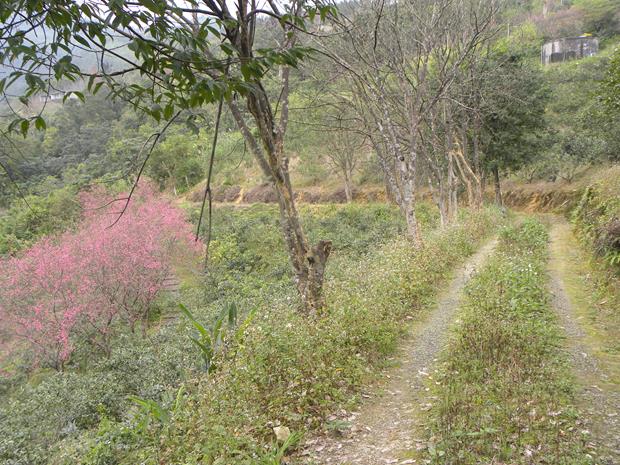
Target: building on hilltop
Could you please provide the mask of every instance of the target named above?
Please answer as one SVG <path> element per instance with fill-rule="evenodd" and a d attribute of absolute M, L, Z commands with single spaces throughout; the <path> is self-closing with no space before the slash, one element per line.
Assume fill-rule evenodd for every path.
<path fill-rule="evenodd" d="M 579 37 L 562 38 L 547 42 L 542 46 L 541 53 L 541 63 L 544 65 L 592 56 L 597 54 L 599 45 L 598 38 L 588 35 L 583 35 Z"/>

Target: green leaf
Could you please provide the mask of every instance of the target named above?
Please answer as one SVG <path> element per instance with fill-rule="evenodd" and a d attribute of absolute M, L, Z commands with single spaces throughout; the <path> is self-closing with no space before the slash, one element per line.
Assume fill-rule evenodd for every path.
<path fill-rule="evenodd" d="M 191 338 L 192 342 L 198 346 L 201 350 L 204 356 L 208 357 L 210 359 L 213 353 L 212 347 L 202 342 L 196 338 Z"/>
<path fill-rule="evenodd" d="M 233 55 L 235 51 L 235 48 L 229 44 L 225 43 L 221 43 L 223 44 L 220 44 L 220 47 L 225 54 L 229 56 Z"/>
<path fill-rule="evenodd" d="M 141 0 L 140 3 L 148 9 L 153 12 L 158 14 L 162 14 L 165 13 L 165 3 L 154 1 L 156 0 Z"/>
<path fill-rule="evenodd" d="M 105 83 L 101 81 L 101 82 L 96 83 L 92 91 L 93 95 L 96 95 L 97 93 L 103 85 Z"/>
<path fill-rule="evenodd" d="M 89 49 L 90 49 L 91 46 L 87 39 L 80 35 L 76 34 L 75 36 L 74 34 L 74 39 L 80 44 Z"/>
<path fill-rule="evenodd" d="M 252 322 L 256 313 L 256 309 L 252 309 L 247 316 L 243 322 L 239 327 L 235 333 L 235 340 L 238 345 L 242 343 L 245 332 Z"/>
<path fill-rule="evenodd" d="M 24 137 L 27 135 L 29 129 L 30 123 L 30 121 L 26 119 L 22 119 L 20 123 L 20 131 Z"/>
<path fill-rule="evenodd" d="M 168 120 L 169 119 L 173 116 L 174 111 L 174 107 L 172 103 L 169 103 L 169 104 L 165 106 L 163 113 L 164 118 Z"/>
<path fill-rule="evenodd" d="M 95 80 L 95 75 L 91 75 L 89 78 L 87 85 L 87 89 L 92 92 L 93 85 Z"/>
<path fill-rule="evenodd" d="M 38 116 L 35 120 L 35 126 L 37 130 L 45 130 L 46 128 L 46 123 L 44 119 L 40 116 Z"/>
<path fill-rule="evenodd" d="M 183 304 L 179 304 L 179 306 L 181 310 L 188 318 L 193 325 L 200 333 L 203 338 L 208 337 L 209 337 L 208 331 L 195 319 L 193 315 Z"/>
<path fill-rule="evenodd" d="M 236 324 L 237 318 L 237 313 L 238 313 L 236 304 L 233 302 L 229 304 L 228 309 L 228 322 L 229 326 L 233 326 Z"/>
<path fill-rule="evenodd" d="M 244 80 L 249 81 L 250 81 L 251 78 L 253 74 L 251 69 L 249 65 L 247 63 L 243 63 L 240 67 L 240 70 L 243 76 Z"/>

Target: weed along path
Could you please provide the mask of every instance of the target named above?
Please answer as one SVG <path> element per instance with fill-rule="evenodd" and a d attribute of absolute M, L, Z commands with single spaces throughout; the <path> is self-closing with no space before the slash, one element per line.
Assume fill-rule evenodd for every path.
<path fill-rule="evenodd" d="M 464 286 L 475 271 L 495 248 L 496 240 L 492 240 L 478 250 L 456 274 L 446 290 L 439 297 L 435 308 L 424 320 L 416 325 L 394 359 L 398 365 L 386 370 L 383 382 L 371 393 L 364 395 L 365 399 L 358 412 L 354 412 L 339 420 L 347 425 L 346 430 L 306 441 L 301 463 L 311 465 L 350 465 L 415 464 L 416 460 L 411 458 L 412 452 L 426 445 L 424 440 L 413 437 L 415 430 L 419 430 L 421 413 L 428 409 L 424 393 L 425 385 L 436 357 L 448 342 L 448 331 L 457 311 Z"/>
<path fill-rule="evenodd" d="M 579 275 L 584 272 L 580 259 L 575 253 L 576 243 L 569 224 L 562 218 L 553 218 L 551 240 L 549 270 L 551 278 L 550 282 L 553 304 L 567 337 L 567 346 L 574 369 L 581 387 L 580 398 L 580 409 L 584 411 L 589 423 L 586 427 L 591 429 L 591 446 L 596 457 L 596 463 L 602 465 L 620 464 L 620 382 L 618 375 L 620 368 L 620 358 L 606 355 L 597 345 L 598 336 L 595 329 L 588 327 L 587 318 L 590 307 L 587 297 L 589 293 Z"/>

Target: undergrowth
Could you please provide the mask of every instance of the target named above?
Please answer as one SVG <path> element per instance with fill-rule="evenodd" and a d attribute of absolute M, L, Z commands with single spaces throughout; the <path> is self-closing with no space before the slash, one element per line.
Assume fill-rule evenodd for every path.
<path fill-rule="evenodd" d="M 404 224 L 396 208 L 378 205 L 304 206 L 301 211 L 310 238 L 329 238 L 335 245 L 327 270 L 326 295 L 328 311 L 324 319 L 311 321 L 301 318 L 279 229 L 276 206 L 258 205 L 247 208 L 216 209 L 208 275 L 196 274 L 189 268 L 177 270 L 182 282 L 180 294 L 161 299 L 148 338 L 136 338 L 131 334 L 121 334 L 110 357 L 93 363 L 85 352 L 67 365 L 65 372 L 24 371 L 21 377 L 0 380 L 0 463 L 20 464 L 253 463 L 273 464 L 300 439 L 298 434 L 320 424 L 333 409 L 356 401 L 357 387 L 372 375 L 373 367 L 393 350 L 403 330 L 401 321 L 405 316 L 416 315 L 451 269 L 474 249 L 478 242 L 491 228 L 497 216 L 488 210 L 475 215 L 463 212 L 460 224 L 442 233 L 433 232 L 438 220 L 436 212 L 423 203 L 417 212 L 427 233 L 425 250 L 416 255 L 403 238 Z M 273 426 L 288 426 L 293 432 L 287 443 L 276 443 Z M 177 305 L 183 302 L 194 320 L 190 320 Z M 212 347 L 199 348 L 194 340 Z M 235 307 L 234 318 L 229 318 L 231 306 Z M 207 336 L 196 330 L 203 327 Z"/>
<path fill-rule="evenodd" d="M 605 341 L 606 350 L 616 354 L 620 353 L 620 344 L 617 337 L 617 332 L 620 327 L 620 183 L 620 166 L 615 166 L 608 170 L 584 190 L 580 202 L 572 211 L 571 219 L 582 247 L 575 251 L 579 262 L 586 256 L 585 262 L 579 264 L 582 270 L 580 276 L 587 288 L 587 295 L 590 300 L 588 305 L 591 310 L 589 318 L 598 330 L 599 340 Z"/>
<path fill-rule="evenodd" d="M 597 256 L 607 265 L 610 272 L 614 274 L 616 278 L 620 275 L 620 167 L 612 167 L 594 183 L 585 188 L 579 202 L 572 212 L 571 216 L 579 237 L 584 243 L 591 247 Z"/>
<path fill-rule="evenodd" d="M 430 457 L 434 463 L 457 465 L 488 463 L 577 465 L 593 463 L 585 451 L 587 431 L 580 429 L 578 416 L 573 406 L 574 385 L 566 358 L 560 347 L 562 334 L 550 305 L 545 272 L 548 236 L 545 226 L 528 218 L 520 226 L 503 229 L 497 252 L 467 286 L 459 323 L 444 355 L 439 377 L 433 388 L 437 400 L 432 410 Z"/>
<path fill-rule="evenodd" d="M 335 257 L 326 285 L 327 313 L 316 321 L 303 318 L 296 310 L 294 303 L 286 299 L 266 300 L 253 314 L 251 323 L 242 331 L 231 331 L 213 362 L 217 370 L 184 381 L 181 395 L 170 394 L 156 405 L 144 404 L 128 416 L 116 421 L 104 419 L 96 430 L 64 441 L 57 447 L 54 463 L 123 464 L 147 463 L 190 464 L 277 464 L 284 453 L 283 447 L 293 447 L 303 432 L 319 426 L 333 409 L 349 406 L 357 401 L 360 385 L 372 376 L 373 368 L 395 349 L 398 339 L 406 332 L 402 321 L 409 316 L 416 316 L 433 297 L 440 284 L 457 264 L 474 251 L 479 242 L 492 228 L 497 216 L 488 210 L 477 214 L 469 214 L 452 228 L 427 235 L 424 249 L 417 252 L 399 234 L 382 243 L 369 239 L 365 246 L 369 251 L 356 253 L 353 260 Z M 289 445 L 276 442 L 273 427 L 287 427 L 293 434 Z"/>

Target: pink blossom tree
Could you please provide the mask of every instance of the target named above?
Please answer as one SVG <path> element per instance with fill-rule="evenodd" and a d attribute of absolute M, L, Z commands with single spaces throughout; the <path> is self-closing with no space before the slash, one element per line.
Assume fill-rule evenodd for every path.
<path fill-rule="evenodd" d="M 203 246 L 193 240 L 190 225 L 185 221 L 183 213 L 164 198 L 158 196 L 149 184 L 143 184 L 118 222 L 110 227 L 117 214 L 114 202 L 100 209 L 107 201 L 105 192 L 97 191 L 81 194 L 81 200 L 84 210 L 84 218 L 78 228 L 53 238 L 44 239 L 21 255 L 0 262 L 0 327 L 29 344 L 37 360 L 58 369 L 62 369 L 79 341 L 88 342 L 109 356 L 114 329 L 127 325 L 133 332 L 139 324 L 145 333 L 155 299 L 162 291 L 165 278 L 171 274 L 174 260 L 182 254 L 197 255 Z"/>

